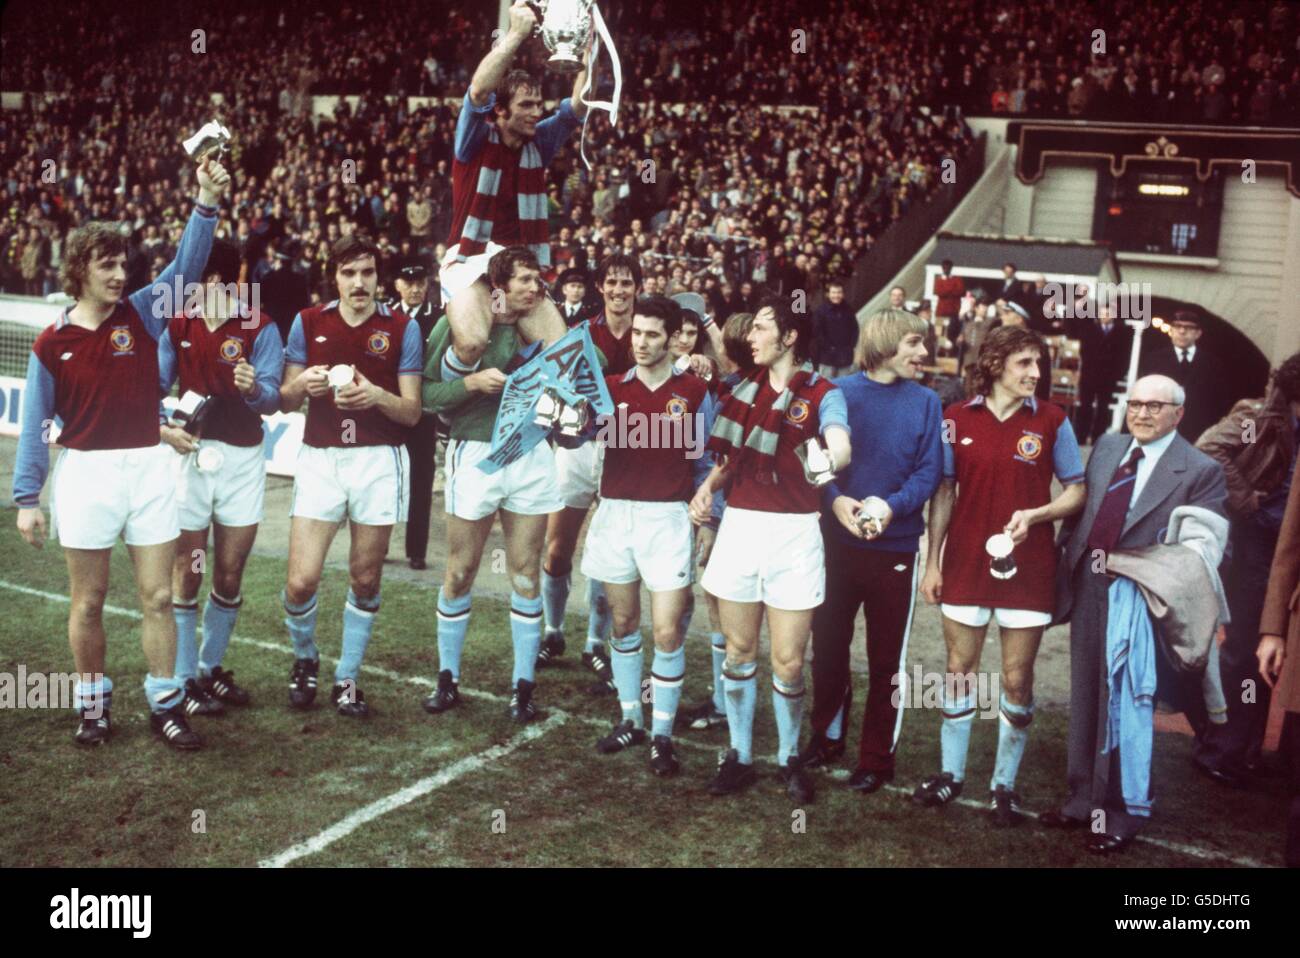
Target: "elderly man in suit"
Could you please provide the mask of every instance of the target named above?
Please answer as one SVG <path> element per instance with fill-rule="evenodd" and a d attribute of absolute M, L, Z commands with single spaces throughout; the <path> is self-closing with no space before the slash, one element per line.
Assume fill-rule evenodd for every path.
<path fill-rule="evenodd" d="M 1128 812 L 1121 792 L 1119 748 L 1102 755 L 1107 718 L 1106 644 L 1110 578 L 1105 572 L 1104 554 L 1158 544 L 1175 507 L 1198 506 L 1226 516 L 1227 485 L 1220 465 L 1186 441 L 1176 431 L 1184 413 L 1185 391 L 1165 375 L 1140 378 L 1130 392 L 1126 417 L 1131 435 L 1112 433 L 1101 436 L 1087 465 L 1088 501 L 1076 524 L 1062 528 L 1061 539 L 1065 544 L 1057 575 L 1056 622 L 1071 621 L 1071 689 L 1068 746 L 1068 799 L 1061 808 L 1041 814 L 1040 823 L 1051 828 L 1091 828 L 1085 845 L 1090 851 L 1105 854 L 1122 850 L 1132 841 L 1146 819 Z"/>
<path fill-rule="evenodd" d="M 1260 624 L 1261 638 L 1257 653 L 1261 673 L 1284 710 L 1282 745 L 1288 756 L 1290 802 L 1284 860 L 1288 867 L 1300 867 L 1300 611 L 1300 499 L 1300 466 L 1296 466 L 1292 476 L 1284 517 L 1270 576 Z"/>

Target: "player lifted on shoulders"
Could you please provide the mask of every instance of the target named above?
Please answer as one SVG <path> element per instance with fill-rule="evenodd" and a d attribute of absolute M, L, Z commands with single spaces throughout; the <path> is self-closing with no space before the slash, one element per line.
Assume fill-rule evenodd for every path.
<path fill-rule="evenodd" d="M 587 109 L 580 95 L 587 78 L 585 69 L 575 76 L 572 99 L 563 99 L 555 113 L 544 120 L 540 82 L 525 71 L 509 67 L 521 44 L 531 36 L 537 17 L 526 0 L 517 0 L 509 10 L 510 30 L 482 60 L 474 73 L 457 121 L 452 172 L 453 216 L 447 253 L 441 265 L 440 280 L 454 347 L 448 358 L 451 369 L 464 375 L 477 369 L 490 340 L 494 306 L 486 276 L 488 259 L 504 246 L 525 245 L 533 252 L 542 270 L 550 266 L 545 170 L 557 150 L 579 125 Z M 553 343 L 567 332 L 563 319 L 550 297 L 540 296 L 516 323 L 522 341 Z"/>
<path fill-rule="evenodd" d="M 508 372 L 522 362 L 517 324 L 544 298 L 537 259 L 529 248 L 514 245 L 494 254 L 489 263 L 489 279 L 506 307 L 492 329 L 480 370 L 464 376 L 452 362 L 452 332 L 449 317 L 440 318 L 430 337 L 423 392 L 424 408 L 449 420 L 449 440 L 446 455 L 447 566 L 437 602 L 437 638 L 440 669 L 437 688 L 422 701 L 426 711 L 436 715 L 459 705 L 460 662 L 470 618 L 471 594 L 486 539 L 499 513 L 505 538 L 507 564 L 512 583 L 511 631 L 514 654 L 510 716 L 522 724 L 539 717 L 534 699 L 536 661 L 541 639 L 542 609 L 538 580 L 546 517 L 560 507 L 552 448 L 544 441 L 494 473 L 485 472 L 477 465 L 490 454 L 492 434 Z"/>
<path fill-rule="evenodd" d="M 823 541 L 819 525 L 820 493 L 808 477 L 801 454 L 810 439 L 818 439 L 818 456 L 809 462 L 811 473 L 823 479 L 850 463 L 850 436 L 844 399 L 839 389 L 816 373 L 810 361 L 811 320 L 807 313 L 794 313 L 785 299 L 771 296 L 755 315 L 749 337 L 757 369 L 736 386 L 718 413 L 708 449 L 724 459 L 703 483 L 689 506 L 693 521 L 703 526 L 712 515 L 714 491 L 731 481 L 726 507 L 702 586 L 718 598 L 722 630 L 726 638 L 725 685 L 730 747 L 709 790 L 717 796 L 734 792 L 753 782 L 752 731 L 756 700 L 757 647 L 765 613 L 771 638 L 773 702 L 779 736 L 778 765 L 790 797 L 799 804 L 813 800 L 813 785 L 796 760 L 803 704 L 803 666 L 813 612 L 824 597 Z"/>
<path fill-rule="evenodd" d="M 184 750 L 200 749 L 203 740 L 187 726 L 182 682 L 175 676 L 176 636 L 169 579 L 179 532 L 171 452 L 158 441 L 158 341 L 174 308 L 160 308 L 175 283 L 197 282 L 207 261 L 216 223 L 216 204 L 231 182 L 223 167 L 209 158 L 198 169 L 198 197 L 175 258 L 154 282 L 123 299 L 127 242 L 116 223 L 91 222 L 71 232 L 63 249 L 62 280 L 77 303 L 37 337 L 29 361 L 13 487 L 19 532 L 30 545 L 41 546 L 45 522 L 38 501 L 48 473 L 50 430 L 57 417 L 63 429 L 57 441 L 64 447 L 52 485 L 51 532 L 63 545 L 70 584 L 69 640 L 79 678 L 76 692 L 80 721 L 75 741 L 98 746 L 109 738 L 112 682 L 105 674 L 106 638 L 102 619 L 113 545 L 123 536 L 133 565 L 142 609 L 142 644 L 149 670 L 144 685 L 154 731 L 171 747 Z"/>
<path fill-rule="evenodd" d="M 566 647 L 562 632 L 570 586 L 572 565 L 581 528 L 596 497 L 601 470 L 601 450 L 598 443 L 587 443 L 577 447 L 555 449 L 556 482 L 564 507 L 549 516 L 546 533 L 546 552 L 541 575 L 545 630 L 537 664 L 542 667 L 560 656 Z M 607 360 L 606 374 L 619 376 L 633 368 L 632 349 L 633 308 L 641 289 L 642 271 L 636 257 L 615 252 L 601 260 L 595 276 L 604 303 L 600 312 L 586 322 L 593 342 Z M 607 597 L 600 581 L 588 579 L 588 630 L 582 661 L 598 676 L 597 692 L 614 691 L 614 678 L 605 644 L 609 638 L 611 624 Z"/>
<path fill-rule="evenodd" d="M 189 391 L 212 398 L 201 427 L 202 445 L 189 431 L 163 423 L 161 439 L 179 453 L 177 495 L 181 533 L 172 574 L 173 608 L 177 632 L 176 677 L 185 683 L 187 715 L 224 713 L 224 704 L 247 705 L 250 696 L 221 665 L 240 609 L 242 574 L 262 517 L 266 470 L 261 416 L 278 411 L 285 351 L 276 324 L 268 315 L 253 311 L 235 295 L 241 257 L 232 243 L 216 241 L 203 271 L 202 299 L 172 319 L 158 344 L 162 392 L 167 393 L 178 378 L 181 395 Z M 198 595 L 205 565 L 195 558 L 208 550 L 209 526 L 212 530 L 212 587 L 203 612 L 204 644 L 197 644 Z"/>
<path fill-rule="evenodd" d="M 681 329 L 681 310 L 665 297 L 648 297 L 637 301 L 631 334 L 634 368 L 606 379 L 617 413 L 601 425 L 598 441 L 606 448 L 600 488 L 601 499 L 588 531 L 582 564 L 583 574 L 604 584 L 613 620 L 612 660 L 622 717 L 611 732 L 597 742 L 597 750 L 606 755 L 645 741 L 641 688 L 642 654 L 640 589 L 643 581 L 651 594 L 651 614 L 654 638 L 651 769 L 658 775 L 673 775 L 678 769 L 671 737 L 684 677 L 685 651 L 680 626 L 692 588 L 692 530 L 687 503 L 711 467 L 703 448 L 712 425 L 715 405 L 703 378 L 674 369 L 670 345 Z"/>
<path fill-rule="evenodd" d="M 356 682 L 379 608 L 382 569 L 394 523 L 406 520 L 409 498 L 409 458 L 404 444 L 410 427 L 419 421 L 422 350 L 418 322 L 376 301 L 378 250 L 370 240 L 350 234 L 337 240 L 330 252 L 339 299 L 300 312 L 291 326 L 286 349 L 282 409 L 293 412 L 310 396 L 303 442 L 296 465 L 287 578 L 283 599 L 295 660 L 290 677 L 289 706 L 302 710 L 315 702 L 319 655 L 315 642 L 318 588 L 327 552 L 343 518 L 350 520 L 350 587 L 344 608 L 342 648 L 331 698 L 341 716 L 366 718 L 370 708 Z"/>

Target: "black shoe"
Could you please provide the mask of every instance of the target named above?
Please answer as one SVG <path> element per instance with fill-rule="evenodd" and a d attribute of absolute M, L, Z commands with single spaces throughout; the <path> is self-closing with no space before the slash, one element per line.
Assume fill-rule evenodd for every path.
<path fill-rule="evenodd" d="M 1244 777 L 1233 771 L 1223 768 L 1218 768 L 1207 765 L 1193 758 L 1193 763 L 1202 775 L 1226 787 L 1237 789 L 1244 789 L 1249 785 Z"/>
<path fill-rule="evenodd" d="M 650 753 L 649 767 L 655 775 L 662 777 L 670 777 L 676 775 L 680 769 L 680 763 L 675 757 L 671 738 L 661 735 L 653 737 Z"/>
<path fill-rule="evenodd" d="M 961 795 L 963 783 L 955 782 L 951 773 L 944 772 L 926 780 L 915 790 L 912 796 L 913 802 L 928 807 L 936 807 L 945 805 Z"/>
<path fill-rule="evenodd" d="M 596 749 L 602 754 L 613 754 L 621 751 L 631 746 L 643 744 L 647 738 L 644 729 L 635 728 L 630 720 L 623 720 L 614 726 L 610 733 L 597 740 Z"/>
<path fill-rule="evenodd" d="M 87 746 L 93 746 L 102 744 L 107 741 L 111 733 L 111 726 L 109 710 L 104 708 L 98 717 L 90 718 L 91 709 L 81 709 L 81 716 L 75 738 L 77 744 Z"/>
<path fill-rule="evenodd" d="M 815 790 L 812 779 L 808 774 L 798 763 L 798 757 L 791 757 L 786 766 L 778 771 L 778 777 L 785 784 L 787 793 L 792 802 L 798 805 L 808 804 L 814 801 L 815 795 Z"/>
<path fill-rule="evenodd" d="M 616 694 L 617 690 L 614 681 L 611 663 L 607 652 L 599 647 L 592 652 L 583 652 L 582 657 L 583 665 L 595 674 L 598 680 L 587 688 L 587 693 L 593 695 L 603 695 Z"/>
<path fill-rule="evenodd" d="M 711 699 L 696 705 L 679 709 L 675 721 L 675 729 L 701 731 L 719 727 L 727 727 L 728 721 L 725 712 L 720 712 L 715 709 Z"/>
<path fill-rule="evenodd" d="M 1081 828 L 1087 826 L 1088 820 L 1066 815 L 1059 810 L 1054 809 L 1043 812 L 1038 815 L 1039 824 L 1047 828 L 1065 830 Z"/>
<path fill-rule="evenodd" d="M 164 712 L 152 712 L 150 718 L 152 728 L 169 746 L 182 751 L 192 751 L 201 748 L 203 743 L 201 737 L 189 727 L 183 704 L 180 703 Z"/>
<path fill-rule="evenodd" d="M 843 738 L 831 739 L 820 733 L 814 733 L 802 752 L 798 755 L 796 760 L 802 768 L 810 769 L 835 764 L 843 755 L 845 751 L 845 742 Z"/>
<path fill-rule="evenodd" d="M 1024 821 L 1024 816 L 1020 810 L 1020 796 L 1013 790 L 1009 789 L 1002 785 L 998 785 L 991 794 L 990 805 L 990 810 L 993 823 L 996 827 L 1008 827 L 1020 825 Z"/>
<path fill-rule="evenodd" d="M 183 707 L 187 716 L 201 715 L 210 717 L 224 715 L 226 707 L 217 699 L 208 693 L 204 687 L 195 679 L 190 679 L 185 682 L 185 699 L 183 703 Z"/>
<path fill-rule="evenodd" d="M 536 662 L 536 667 L 541 668 L 551 663 L 563 655 L 566 645 L 563 635 L 557 632 L 551 632 L 546 635 L 541 642 Z"/>
<path fill-rule="evenodd" d="M 525 724 L 539 718 L 541 714 L 532 699 L 537 684 L 524 679 L 519 679 L 510 701 L 509 714 L 511 719 L 520 724 Z"/>
<path fill-rule="evenodd" d="M 756 775 L 752 764 L 747 765 L 739 762 L 738 754 L 735 749 L 729 749 L 720 760 L 717 774 L 708 789 L 711 795 L 719 796 L 737 792 L 755 782 Z"/>
<path fill-rule="evenodd" d="M 250 694 L 234 682 L 233 673 L 225 670 L 218 665 L 212 671 L 210 675 L 199 679 L 200 686 L 206 690 L 211 696 L 228 705 L 245 706 L 249 704 L 251 700 Z"/>
<path fill-rule="evenodd" d="M 295 709 L 307 709 L 313 704 L 316 695 L 319 664 L 317 659 L 304 659 L 296 659 L 291 671 L 289 690 L 289 705 Z"/>
<path fill-rule="evenodd" d="M 352 682 L 351 684 L 335 684 L 332 689 L 331 700 L 340 716 L 355 718 L 368 718 L 371 710 L 365 700 L 363 692 Z"/>
<path fill-rule="evenodd" d="M 848 789 L 864 794 L 869 794 L 878 791 L 888 782 L 893 780 L 893 772 L 885 773 L 864 769 L 857 769 L 853 774 L 848 783 Z"/>
<path fill-rule="evenodd" d="M 442 670 L 439 674 L 436 690 L 421 701 L 425 711 L 431 714 L 438 714 L 449 710 L 457 706 L 460 702 L 458 684 L 454 681 L 450 670 Z"/>
<path fill-rule="evenodd" d="M 1104 855 L 1122 852 L 1132 843 L 1133 837 L 1124 837 L 1108 834 L 1095 834 L 1089 836 L 1084 843 L 1085 849 L 1095 854 Z"/>
<path fill-rule="evenodd" d="M 422 558 L 410 557 L 408 560 L 408 564 L 411 569 L 419 571 L 424 571 L 427 567 L 426 559 Z"/>

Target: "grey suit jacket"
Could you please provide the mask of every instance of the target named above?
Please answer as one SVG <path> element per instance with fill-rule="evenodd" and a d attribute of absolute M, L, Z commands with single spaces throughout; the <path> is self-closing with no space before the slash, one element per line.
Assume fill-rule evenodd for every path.
<path fill-rule="evenodd" d="M 1136 502 L 1132 503 L 1117 548 L 1136 549 L 1159 543 L 1174 509 L 1185 505 L 1200 506 L 1226 517 L 1227 486 L 1220 464 L 1176 434 L 1174 439 L 1155 467 Z M 1064 524 L 1057 545 L 1063 547 L 1058 563 L 1054 623 L 1069 621 L 1073 606 L 1075 575 L 1081 563 L 1093 561 L 1087 550 L 1087 542 L 1106 489 L 1132 440 L 1129 434 L 1111 433 L 1100 437 L 1088 462 L 1086 476 L 1088 493 L 1085 507 L 1073 524 Z"/>

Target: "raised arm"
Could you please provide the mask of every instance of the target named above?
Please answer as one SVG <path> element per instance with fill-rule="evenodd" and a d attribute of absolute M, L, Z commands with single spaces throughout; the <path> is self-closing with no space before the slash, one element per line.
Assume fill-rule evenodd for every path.
<path fill-rule="evenodd" d="M 536 16 L 525 0 L 517 0 L 509 9 L 510 25 L 507 33 L 480 62 L 471 79 L 469 94 L 474 106 L 483 107 L 508 70 L 520 46 L 531 35 L 536 23 Z"/>

